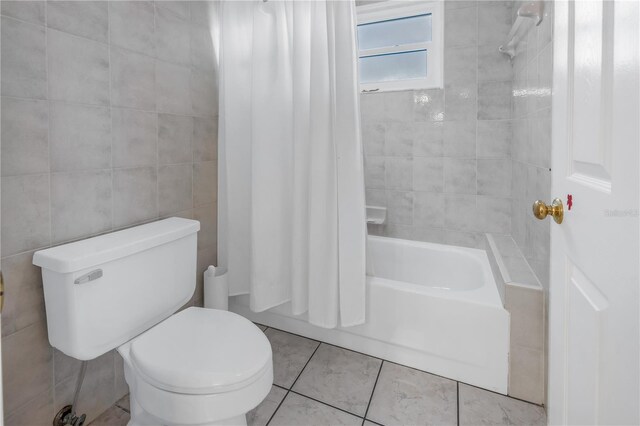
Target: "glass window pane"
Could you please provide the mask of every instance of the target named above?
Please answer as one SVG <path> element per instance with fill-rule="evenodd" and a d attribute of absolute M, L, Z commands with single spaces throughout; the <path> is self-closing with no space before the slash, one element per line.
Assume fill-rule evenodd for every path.
<path fill-rule="evenodd" d="M 432 35 L 432 27 L 431 14 L 415 16 L 358 25 L 358 37 L 360 50 L 409 44 L 412 43 L 427 42 L 431 41 Z"/>
<path fill-rule="evenodd" d="M 427 50 L 413 51 L 364 57 L 359 58 L 360 83 L 367 83 L 424 78 L 427 76 Z"/>

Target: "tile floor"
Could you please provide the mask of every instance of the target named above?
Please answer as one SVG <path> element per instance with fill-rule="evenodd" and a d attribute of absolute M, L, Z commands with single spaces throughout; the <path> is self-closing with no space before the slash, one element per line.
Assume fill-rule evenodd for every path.
<path fill-rule="evenodd" d="M 543 425 L 547 423 L 544 409 L 538 406 L 421 371 L 271 328 L 260 326 L 271 342 L 274 361 L 274 385 L 265 400 L 246 416 L 249 426 L 280 425 L 502 425 Z M 93 422 L 91 426 L 125 426 L 130 416 L 127 396 Z"/>

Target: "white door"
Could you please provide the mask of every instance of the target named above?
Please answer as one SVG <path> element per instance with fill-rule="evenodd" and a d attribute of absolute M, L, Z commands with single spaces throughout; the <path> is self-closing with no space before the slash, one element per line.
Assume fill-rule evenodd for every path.
<path fill-rule="evenodd" d="M 0 426 L 4 426 L 3 396 L 3 378 L 1 364 L 0 366 Z M 2 320 L 1 316 L 4 300 L 4 285 L 2 276 L 2 272 L 0 270 L 0 331 L 2 328 Z M 2 358 L 2 351 L 1 338 L 0 341 L 0 361 Z"/>
<path fill-rule="evenodd" d="M 640 424 L 639 281 L 639 239 L 638 212 L 639 202 L 639 43 L 640 13 L 637 1 L 590 1 L 555 2 L 552 174 L 552 194 L 563 200 L 565 213 L 563 224 L 551 223 L 551 278 L 549 302 L 549 367 L 548 416 L 550 424 Z M 570 210 L 567 202 L 569 194 L 572 202 Z"/>

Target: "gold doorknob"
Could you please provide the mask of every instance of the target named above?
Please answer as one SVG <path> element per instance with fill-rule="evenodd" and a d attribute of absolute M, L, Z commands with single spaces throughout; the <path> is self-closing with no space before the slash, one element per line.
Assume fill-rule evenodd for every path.
<path fill-rule="evenodd" d="M 563 220 L 563 212 L 564 212 L 562 200 L 558 198 L 553 200 L 551 205 L 549 206 L 544 202 L 540 200 L 535 201 L 532 208 L 534 216 L 538 219 L 542 220 L 549 215 L 551 215 L 556 223 L 561 224 Z"/>

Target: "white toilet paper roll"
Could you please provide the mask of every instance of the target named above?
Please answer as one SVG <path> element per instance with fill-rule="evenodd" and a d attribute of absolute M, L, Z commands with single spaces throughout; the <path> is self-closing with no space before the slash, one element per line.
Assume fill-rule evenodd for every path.
<path fill-rule="evenodd" d="M 204 273 L 204 304 L 205 308 L 225 310 L 228 310 L 228 286 L 227 275 L 226 273 L 219 275 L 216 274 L 217 268 L 211 265 L 210 265 Z"/>

